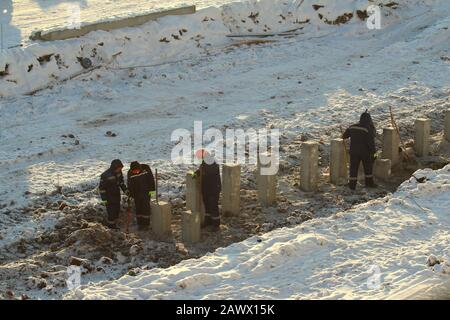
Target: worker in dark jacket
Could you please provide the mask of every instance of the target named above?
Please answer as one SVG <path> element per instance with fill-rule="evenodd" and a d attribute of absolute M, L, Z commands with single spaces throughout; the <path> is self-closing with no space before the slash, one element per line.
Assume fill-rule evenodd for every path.
<path fill-rule="evenodd" d="M 131 197 L 133 197 L 135 201 L 136 215 L 138 227 L 140 231 L 144 231 L 148 230 L 150 222 L 150 203 L 151 197 L 155 197 L 155 182 L 152 170 L 148 165 L 140 163 L 136 161 L 131 163 L 127 176 L 127 182 Z"/>
<path fill-rule="evenodd" d="M 359 165 L 361 161 L 363 164 L 365 176 L 365 183 L 366 187 L 376 187 L 373 177 L 373 165 L 376 151 L 375 144 L 375 138 L 376 130 L 370 115 L 367 111 L 361 115 L 360 122 L 349 127 L 343 135 L 344 140 L 350 138 L 350 172 L 349 185 L 350 189 L 354 190 L 356 189 Z"/>
<path fill-rule="evenodd" d="M 196 153 L 198 158 L 202 159 L 202 163 L 197 171 L 196 170 L 195 176 L 201 178 L 201 184 L 202 196 L 205 208 L 205 220 L 202 227 L 211 229 L 211 231 L 216 231 L 220 230 L 220 217 L 219 206 L 218 208 L 220 193 L 222 188 L 221 186 L 220 169 L 214 158 L 209 153 L 204 150 L 201 150 Z"/>
<path fill-rule="evenodd" d="M 121 188 L 124 193 L 128 193 L 127 187 L 124 182 L 123 173 L 122 175 L 123 163 L 117 159 L 112 161 L 110 168 L 101 175 L 99 189 L 100 195 L 104 205 L 107 209 L 107 216 L 108 225 L 112 228 L 118 228 L 118 221 L 120 212 L 121 204 L 121 194 L 120 192 Z"/>

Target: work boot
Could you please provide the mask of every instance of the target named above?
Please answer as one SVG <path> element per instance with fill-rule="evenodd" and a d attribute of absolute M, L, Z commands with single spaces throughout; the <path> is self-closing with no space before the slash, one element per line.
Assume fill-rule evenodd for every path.
<path fill-rule="evenodd" d="M 220 231 L 220 226 L 212 225 L 208 225 L 204 227 L 204 230 L 208 232 L 216 232 Z"/>
<path fill-rule="evenodd" d="M 149 226 L 145 225 L 138 225 L 138 231 L 140 232 L 144 232 L 149 231 Z"/>
<path fill-rule="evenodd" d="M 220 225 L 213 225 L 209 227 L 209 230 L 212 232 L 216 232 L 220 231 Z"/>
<path fill-rule="evenodd" d="M 117 223 L 115 222 L 113 223 L 108 223 L 107 225 L 110 229 L 114 230 L 118 230 L 120 229 Z"/>
<path fill-rule="evenodd" d="M 355 190 L 356 189 L 357 181 L 355 180 L 351 180 L 348 185 L 348 186 L 351 190 Z"/>
<path fill-rule="evenodd" d="M 373 178 L 366 178 L 365 181 L 365 186 L 368 188 L 375 188 L 377 187 L 377 183 L 376 185 Z"/>
<path fill-rule="evenodd" d="M 104 225 L 109 228 L 112 229 L 119 229 L 118 225 L 118 221 L 117 219 L 113 220 L 109 220 L 107 219 L 103 222 L 103 226 Z"/>

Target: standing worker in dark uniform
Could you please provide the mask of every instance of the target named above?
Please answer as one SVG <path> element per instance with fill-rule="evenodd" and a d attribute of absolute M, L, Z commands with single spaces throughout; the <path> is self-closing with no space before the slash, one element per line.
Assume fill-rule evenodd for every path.
<path fill-rule="evenodd" d="M 136 161 L 131 163 L 127 176 L 127 182 L 131 197 L 133 197 L 135 201 L 136 215 L 138 227 L 139 231 L 146 231 L 149 229 L 151 212 L 150 203 L 151 197 L 155 197 L 156 194 L 155 189 L 155 182 L 153 173 L 151 169 L 148 165 L 140 163 Z"/>
<path fill-rule="evenodd" d="M 373 177 L 373 165 L 374 163 L 376 150 L 375 145 L 375 137 L 376 131 L 370 114 L 367 111 L 361 115 L 360 122 L 349 127 L 343 135 L 344 140 L 350 138 L 350 172 L 349 185 L 350 189 L 355 190 L 357 183 L 359 165 L 361 161 L 363 164 L 365 176 L 365 183 L 366 187 L 376 187 Z"/>
<path fill-rule="evenodd" d="M 209 153 L 204 150 L 200 150 L 196 153 L 198 158 L 202 159 L 202 163 L 194 175 L 200 177 L 201 181 L 201 187 L 203 200 L 205 207 L 205 221 L 203 227 L 207 227 L 211 229 L 211 231 L 216 231 L 220 230 L 220 214 L 218 205 L 220 194 L 222 188 L 220 174 L 220 169 L 214 158 Z"/>
<path fill-rule="evenodd" d="M 104 172 L 101 176 L 99 188 L 100 195 L 103 203 L 107 209 L 107 219 L 109 227 L 114 228 L 118 228 L 118 221 L 120 212 L 121 204 L 121 197 L 120 188 L 124 193 L 128 194 L 127 188 L 125 184 L 122 172 L 123 166 L 122 162 L 117 159 L 112 161 L 110 168 Z"/>

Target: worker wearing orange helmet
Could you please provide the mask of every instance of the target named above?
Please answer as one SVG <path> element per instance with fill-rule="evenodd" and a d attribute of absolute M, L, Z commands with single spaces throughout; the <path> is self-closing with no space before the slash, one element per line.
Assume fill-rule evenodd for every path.
<path fill-rule="evenodd" d="M 202 161 L 199 169 L 194 173 L 194 177 L 201 179 L 201 188 L 205 210 L 205 221 L 202 227 L 210 229 L 212 231 L 216 231 L 220 230 L 220 224 L 219 199 L 222 188 L 221 184 L 220 169 L 214 157 L 205 150 L 201 149 L 196 152 L 196 157 Z"/>

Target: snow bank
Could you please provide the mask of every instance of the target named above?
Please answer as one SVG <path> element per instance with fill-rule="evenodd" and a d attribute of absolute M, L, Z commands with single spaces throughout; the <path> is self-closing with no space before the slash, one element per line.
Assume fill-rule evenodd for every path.
<path fill-rule="evenodd" d="M 388 1 L 348 0 L 321 0 L 289 1 L 275 0 L 254 0 L 228 4 L 218 7 L 205 8 L 192 15 L 184 16 L 165 17 L 135 28 L 127 28 L 109 32 L 97 31 L 76 39 L 46 43 L 34 43 L 27 47 L 7 50 L 0 54 L 0 97 L 30 93 L 58 82 L 75 76 L 85 71 L 80 62 L 80 58 L 91 58 L 94 67 L 106 66 L 111 67 L 122 67 L 159 64 L 203 54 L 210 54 L 212 50 L 232 42 L 225 36 L 231 34 L 267 34 L 290 30 L 307 28 L 303 32 L 313 32 L 320 27 L 335 28 L 334 23 L 338 17 L 347 15 L 350 23 L 364 24 L 363 19 L 358 17 L 357 11 L 364 12 L 369 5 L 388 3 Z M 384 14 L 391 17 L 385 20 L 385 26 L 396 20 L 393 7 L 383 7 Z M 421 1 L 417 0 L 397 1 L 404 7 Z M 367 32 L 371 31 L 366 28 L 360 28 Z"/>
<path fill-rule="evenodd" d="M 93 286 L 86 286 L 68 294 L 65 298 L 72 299 L 316 299 L 379 299 L 394 297 L 414 298 L 414 295 L 401 295 L 410 287 L 427 287 L 427 292 L 436 292 L 440 298 L 449 298 L 450 292 L 445 291 L 449 283 L 450 214 L 450 164 L 438 171 L 422 170 L 416 173 L 417 177 L 427 176 L 427 183 L 419 184 L 412 180 L 404 182 L 396 193 L 380 200 L 373 201 L 329 218 L 311 220 L 294 228 L 283 228 L 218 250 L 214 253 L 195 260 L 188 260 L 167 269 L 156 269 L 145 272 L 136 277 L 125 276 L 118 280 Z M 427 258 L 434 254 L 440 262 L 433 266 L 427 265 Z"/>

